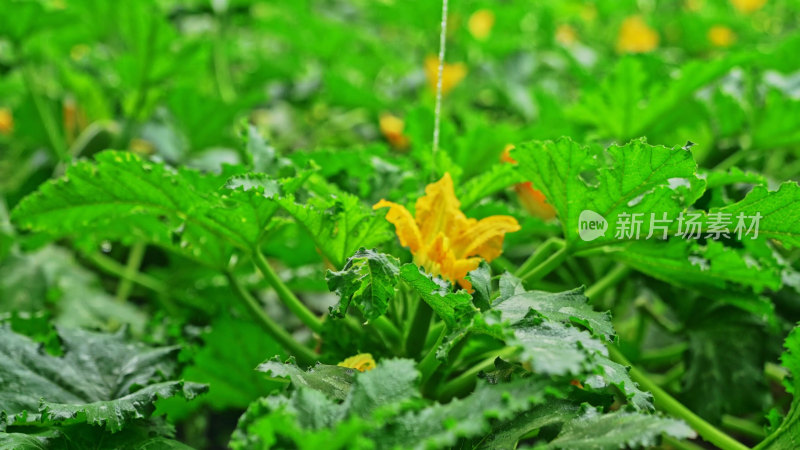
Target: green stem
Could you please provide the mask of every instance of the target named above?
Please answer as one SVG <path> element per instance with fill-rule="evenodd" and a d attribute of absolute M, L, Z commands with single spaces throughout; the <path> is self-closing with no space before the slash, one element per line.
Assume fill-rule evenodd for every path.
<path fill-rule="evenodd" d="M 60 134 L 56 122 L 36 87 L 30 67 L 24 63 L 21 70 L 24 82 L 30 94 L 37 112 L 39 116 L 50 144 L 59 161 L 64 161 L 68 158 L 66 144 L 63 138 Z"/>
<path fill-rule="evenodd" d="M 421 374 L 421 378 L 420 385 L 424 386 L 436 369 L 440 366 L 442 361 L 436 358 L 436 354 L 439 347 L 447 332 L 446 328 L 443 328 L 439 334 L 437 339 L 419 364 L 418 368 Z"/>
<path fill-rule="evenodd" d="M 515 275 L 519 277 L 535 267 L 538 264 L 545 260 L 549 254 L 553 252 L 558 246 L 564 246 L 564 241 L 557 238 L 550 238 L 542 243 L 516 271 Z"/>
<path fill-rule="evenodd" d="M 630 367 L 629 373 L 632 380 L 638 383 L 643 389 L 651 392 L 654 397 L 654 402 L 657 408 L 686 422 L 704 439 L 723 450 L 747 450 L 747 447 L 715 427 L 694 413 L 670 395 L 630 363 L 614 345 L 607 345 L 611 359 L 620 364 Z"/>
<path fill-rule="evenodd" d="M 766 362 L 764 370 L 767 379 L 772 381 L 776 383 L 782 383 L 783 379 L 787 376 L 788 372 L 783 366 L 776 364 L 772 362 Z"/>
<path fill-rule="evenodd" d="M 228 56 L 225 49 L 227 26 L 227 15 L 221 14 L 218 21 L 219 31 L 214 43 L 212 52 L 214 71 L 220 96 L 225 103 L 229 103 L 235 99 L 236 94 L 232 84 Z"/>
<path fill-rule="evenodd" d="M 584 295 L 591 300 L 594 299 L 609 289 L 615 286 L 627 276 L 630 274 L 631 270 L 629 267 L 623 264 L 620 264 L 615 267 L 586 290 Z"/>
<path fill-rule="evenodd" d="M 314 332 L 319 333 L 322 328 L 322 321 L 307 308 L 282 281 L 258 248 L 253 254 L 254 263 L 267 281 L 275 290 L 278 296 L 287 307 L 291 311 L 307 326 Z"/>
<path fill-rule="evenodd" d="M 766 434 L 762 426 L 761 426 L 748 420 L 726 414 L 722 416 L 721 421 L 722 426 L 731 431 L 743 434 L 743 435 L 760 440 L 765 438 Z"/>
<path fill-rule="evenodd" d="M 568 255 L 568 251 L 566 246 L 563 246 L 553 253 L 545 260 L 532 269 L 524 273 L 519 277 L 525 282 L 534 282 L 539 280 L 551 272 L 561 264 L 565 260 Z"/>
<path fill-rule="evenodd" d="M 684 342 L 680 342 L 675 344 L 652 350 L 642 352 L 638 360 L 641 363 L 651 365 L 662 365 L 671 364 L 679 360 L 688 349 L 688 344 Z"/>
<path fill-rule="evenodd" d="M 384 316 L 380 316 L 369 321 L 369 324 L 373 326 L 393 345 L 400 344 L 402 341 L 402 334 L 393 323 Z"/>
<path fill-rule="evenodd" d="M 256 299 L 245 288 L 232 273 L 226 271 L 226 276 L 230 284 L 237 296 L 242 302 L 251 312 L 265 331 L 280 344 L 302 364 L 312 365 L 316 360 L 316 354 L 311 350 L 298 342 L 284 329 L 269 317 Z"/>
<path fill-rule="evenodd" d="M 146 245 L 140 242 L 133 245 L 130 250 L 127 263 L 125 267 L 125 272 L 126 276 L 121 279 L 116 292 L 116 299 L 120 302 L 125 302 L 129 296 L 133 286 L 132 278 L 136 272 L 138 274 L 146 249 Z"/>
<path fill-rule="evenodd" d="M 158 294 L 158 298 L 164 308 L 171 314 L 176 314 L 180 311 L 175 304 L 170 300 L 168 287 L 161 281 L 148 275 L 138 272 L 128 273 L 125 266 L 113 259 L 99 253 L 85 255 L 85 257 L 101 270 L 107 273 L 118 277 L 121 279 L 127 279 Z"/>
<path fill-rule="evenodd" d="M 482 371 L 494 367 L 495 359 L 500 358 L 509 357 L 519 350 L 515 347 L 505 347 L 496 352 L 491 356 L 485 359 L 446 383 L 437 393 L 438 398 L 443 401 L 447 400 L 457 395 L 464 393 L 475 383 L 477 375 Z"/>
<path fill-rule="evenodd" d="M 407 333 L 405 343 L 406 354 L 412 356 L 418 355 L 422 352 L 428 333 L 433 313 L 432 308 L 425 302 L 419 298 L 415 313 Z"/>
<path fill-rule="evenodd" d="M 705 448 L 697 445 L 689 441 L 676 439 L 666 435 L 663 438 L 663 443 L 669 444 L 670 447 L 679 450 L 706 450 Z"/>

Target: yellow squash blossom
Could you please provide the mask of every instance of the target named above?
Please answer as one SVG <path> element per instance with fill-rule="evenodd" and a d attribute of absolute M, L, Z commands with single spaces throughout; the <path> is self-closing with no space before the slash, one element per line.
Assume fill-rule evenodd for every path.
<path fill-rule="evenodd" d="M 659 35 L 655 30 L 648 26 L 642 17 L 637 15 L 626 18 L 623 22 L 618 35 L 617 46 L 618 53 L 642 53 L 649 52 L 655 49 L 659 42 Z"/>
<path fill-rule="evenodd" d="M 343 361 L 337 364 L 341 367 L 351 368 L 363 372 L 371 370 L 376 367 L 376 363 L 371 354 L 369 353 L 361 353 L 347 358 Z"/>
<path fill-rule="evenodd" d="M 10 109 L 6 108 L 0 108 L 0 134 L 10 135 L 14 128 L 14 121 L 13 116 Z"/>
<path fill-rule="evenodd" d="M 765 5 L 767 0 L 731 0 L 732 5 L 738 10 L 745 13 L 750 13 L 755 11 L 761 8 Z"/>
<path fill-rule="evenodd" d="M 556 212 L 552 205 L 546 202 L 546 198 L 542 192 L 534 188 L 531 181 L 516 184 L 514 188 L 523 207 L 532 215 L 540 218 L 544 220 L 548 220 L 552 219 L 556 216 Z M 501 156 L 501 161 L 516 165 L 516 161 L 510 155 L 510 151 L 515 147 L 509 143 L 505 148 Z"/>
<path fill-rule="evenodd" d="M 567 24 L 563 24 L 558 26 L 555 34 L 555 38 L 557 42 L 565 46 L 569 46 L 573 44 L 577 41 L 577 34 L 574 28 Z"/>
<path fill-rule="evenodd" d="M 477 11 L 470 16 L 468 23 L 468 30 L 475 39 L 483 41 L 488 38 L 495 22 L 495 15 L 489 10 L 483 9 Z"/>
<path fill-rule="evenodd" d="M 456 63 L 452 64 L 444 63 L 442 74 L 442 94 L 445 95 L 458 85 L 462 79 L 466 76 L 467 72 L 466 65 L 462 63 Z M 425 61 L 425 72 L 429 85 L 434 93 L 436 92 L 438 75 L 438 58 L 435 56 L 428 56 Z"/>
<path fill-rule="evenodd" d="M 460 202 L 455 196 L 452 179 L 449 173 L 445 173 L 441 180 L 428 185 L 425 190 L 426 194 L 418 199 L 415 205 L 416 218 L 404 206 L 383 200 L 374 205 L 374 209 L 389 207 L 385 218 L 394 225 L 401 244 L 409 248 L 414 257 L 414 262 L 433 275 L 441 276 L 452 282 L 456 282 L 468 291 L 472 290 L 471 283 L 464 279 L 469 272 L 477 268 L 482 258 L 489 262 L 501 254 L 504 235 L 509 232 L 519 231 L 520 227 L 516 220 L 509 216 L 493 216 L 478 220 L 466 217 L 460 209 Z"/>
<path fill-rule="evenodd" d="M 403 120 L 389 113 L 380 115 L 379 124 L 380 131 L 393 148 L 400 150 L 403 150 L 407 148 L 409 144 L 409 138 L 403 134 L 405 124 Z"/>
<path fill-rule="evenodd" d="M 734 43 L 736 36 L 733 31 L 729 28 L 724 26 L 714 26 L 708 30 L 708 39 L 714 46 L 719 47 L 728 47 Z"/>

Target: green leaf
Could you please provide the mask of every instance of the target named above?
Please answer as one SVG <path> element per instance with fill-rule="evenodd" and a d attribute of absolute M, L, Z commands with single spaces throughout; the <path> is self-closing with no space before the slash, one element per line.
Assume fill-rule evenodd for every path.
<path fill-rule="evenodd" d="M 225 316 L 213 321 L 210 332 L 202 336 L 203 345 L 193 356 L 188 366 L 184 368 L 181 375 L 184 380 L 210 385 L 209 393 L 190 403 L 177 400 L 159 401 L 158 410 L 167 410 L 171 419 L 182 418 L 203 405 L 208 405 L 217 410 L 245 408 L 256 399 L 284 386 L 284 384 L 267 379 L 253 368 L 263 361 L 264 355 L 285 355 L 283 349 L 256 324 L 248 321 Z M 235 352 L 230 351 L 235 348 Z"/>
<path fill-rule="evenodd" d="M 693 438 L 695 434 L 683 421 L 652 415 L 622 411 L 618 411 L 606 414 L 600 414 L 595 408 L 589 408 L 583 415 L 565 424 L 560 434 L 548 444 L 547 448 L 558 449 L 586 449 L 613 450 L 625 448 L 637 448 L 657 445 L 660 436 L 667 435 L 677 439 Z"/>
<path fill-rule="evenodd" d="M 796 324 L 784 341 L 784 351 L 781 356 L 781 365 L 789 371 L 789 376 L 783 382 L 786 391 L 794 396 L 788 412 L 778 428 L 758 445 L 754 449 L 761 450 L 767 449 L 786 450 L 797 448 L 800 441 L 800 394 L 800 349 L 800 324 Z"/>
<path fill-rule="evenodd" d="M 683 391 L 680 398 L 688 407 L 707 420 L 718 422 L 723 414 L 737 415 L 764 408 L 769 398 L 769 389 L 764 381 L 763 368 L 766 362 L 769 349 L 766 344 L 770 341 L 761 318 L 738 310 L 717 308 L 710 311 L 703 316 L 688 323 L 687 330 L 689 347 L 685 361 L 687 369 L 683 379 Z M 749 386 L 746 390 L 738 391 L 736 396 L 729 393 L 738 386 Z"/>
<path fill-rule="evenodd" d="M 433 310 L 450 330 L 456 328 L 459 322 L 470 318 L 476 311 L 472 304 L 470 295 L 466 291 L 460 290 L 455 293 L 451 292 L 450 284 L 438 277 L 435 278 L 425 273 L 414 264 L 406 264 L 400 268 L 400 276 L 404 282 L 408 283 Z"/>
<path fill-rule="evenodd" d="M 348 368 L 319 363 L 311 369 L 304 371 L 291 362 L 283 363 L 277 358 L 264 362 L 257 367 L 258 371 L 263 372 L 273 378 L 289 378 L 294 385 L 306 387 L 319 391 L 332 398 L 341 400 L 347 397 L 352 385 L 356 371 Z"/>
<path fill-rule="evenodd" d="M 535 405 L 542 404 L 557 391 L 548 387 L 549 381 L 526 378 L 507 383 L 493 384 L 481 382 L 473 393 L 462 399 L 455 399 L 446 404 L 435 404 L 416 412 L 410 412 L 396 418 L 390 427 L 375 433 L 376 439 L 381 448 L 394 448 L 398 446 L 417 449 L 436 448 L 446 448 L 454 445 L 458 439 L 486 435 L 491 429 L 491 419 L 507 420 Z"/>
<path fill-rule="evenodd" d="M 25 337 L 15 334 L 5 325 L 0 325 L 0 410 L 0 416 L 6 417 L 5 425 L 62 424 L 84 423 L 102 425 L 111 431 L 117 431 L 133 420 L 147 417 L 152 413 L 156 399 L 179 395 L 191 399 L 207 390 L 207 386 L 179 381 L 161 381 L 174 372 L 174 355 L 178 348 L 170 347 L 150 349 L 140 344 L 127 344 L 121 334 L 109 335 L 78 331 L 59 330 L 64 350 L 63 356 L 56 357 L 40 352 L 37 344 Z"/>
<path fill-rule="evenodd" d="M 279 199 L 280 204 L 309 234 L 324 256 L 337 268 L 343 267 L 346 259 L 361 247 L 375 247 L 393 237 L 388 227 L 388 222 L 361 203 L 358 197 L 344 192 L 328 198 L 313 197 L 305 204 L 297 204 L 292 194 Z"/>
<path fill-rule="evenodd" d="M 395 297 L 395 290 L 398 280 L 400 261 L 393 256 L 362 248 L 349 258 L 341 271 L 328 271 L 326 278 L 329 290 L 337 292 L 340 299 L 338 304 L 331 308 L 331 313 L 340 317 L 344 316 L 352 303 L 363 313 L 365 320 L 371 320 L 385 314 L 388 308 L 388 302 Z"/>
<path fill-rule="evenodd" d="M 461 203 L 461 209 L 466 210 L 475 204 L 480 200 L 517 183 L 525 181 L 514 164 L 493 164 L 490 169 L 485 171 L 463 183 L 458 187 L 457 196 Z"/>
<path fill-rule="evenodd" d="M 0 306 L 0 311 L 33 312 L 53 308 L 54 323 L 67 327 L 88 327 L 102 329 L 115 329 L 121 325 L 127 325 L 135 335 L 140 335 L 144 329 L 147 317 L 140 309 L 129 303 L 120 303 L 103 289 L 99 278 L 96 274 L 80 266 L 72 253 L 65 249 L 53 246 L 49 246 L 31 253 L 14 253 L 5 260 L 0 263 L 0 296 L 3 300 Z"/>
<path fill-rule="evenodd" d="M 284 182 L 269 179 L 264 175 L 241 176 L 241 169 L 229 168 L 223 175 L 208 175 L 186 169 L 176 170 L 160 163 L 146 161 L 132 153 L 108 151 L 95 155 L 95 162 L 80 161 L 69 167 L 63 177 L 43 184 L 37 192 L 25 198 L 12 212 L 12 218 L 19 226 L 45 233 L 53 238 L 66 237 L 77 239 L 89 236 L 97 242 L 105 239 L 151 243 L 181 254 L 199 262 L 216 267 L 226 267 L 233 249 L 250 250 L 259 244 L 270 219 L 277 209 L 277 204 L 270 198 L 278 192 L 291 193 L 308 175 L 302 175 Z"/>
<path fill-rule="evenodd" d="M 518 441 L 528 433 L 544 427 L 563 423 L 571 419 L 581 411 L 579 407 L 567 401 L 551 400 L 545 404 L 534 408 L 511 419 L 498 427 L 482 441 L 479 449 L 511 449 L 516 448 Z"/>
<path fill-rule="evenodd" d="M 529 291 L 516 294 L 506 298 L 502 298 L 493 306 L 497 310 L 502 311 L 502 319 L 514 322 L 519 322 L 527 316 L 531 309 L 551 321 L 576 324 L 582 326 L 596 336 L 611 340 L 615 334 L 611 322 L 611 318 L 609 312 L 597 312 L 589 305 L 584 293 L 585 289 L 581 287 L 573 290 L 556 293 L 552 293 L 540 291 Z"/>
<path fill-rule="evenodd" d="M 800 185 L 795 182 L 784 182 L 777 191 L 769 191 L 765 186 L 756 186 L 742 201 L 717 209 L 711 210 L 710 213 L 719 212 L 717 213 L 731 214 L 732 220 L 730 231 L 733 235 L 740 214 L 749 217 L 760 214 L 757 230 L 759 236 L 777 240 L 789 248 L 800 246 L 800 208 L 796 207 L 800 199 Z M 745 221 L 748 227 L 752 220 Z M 743 233 L 742 239 L 748 239 Z"/>
<path fill-rule="evenodd" d="M 468 273 L 467 280 L 471 282 L 474 291 L 472 295 L 472 299 L 476 307 L 477 307 L 483 311 L 490 308 L 492 299 L 492 279 L 491 268 L 485 261 L 481 261 L 479 267 Z"/>
<path fill-rule="evenodd" d="M 105 448 L 125 449 L 136 450 L 170 449 L 179 450 L 188 450 L 192 448 L 173 439 L 174 430 L 170 427 L 155 421 L 151 420 L 146 422 L 130 425 L 123 430 L 113 433 L 107 432 L 95 426 L 84 424 L 74 425 L 58 428 L 47 428 L 43 430 L 36 428 L 30 429 L 31 433 L 14 432 L 8 433 L 0 432 L 0 450 L 17 450 L 21 449 L 30 450 L 52 449 L 93 450 L 98 448 L 98 441 Z"/>
<path fill-rule="evenodd" d="M 761 261 L 739 249 L 730 248 L 715 240 L 707 240 L 704 247 L 694 240 L 672 239 L 667 241 L 641 241 L 631 243 L 619 251 L 611 252 L 610 256 L 650 276 L 676 285 L 694 289 L 712 289 L 721 290 L 734 288 L 734 284 L 749 286 L 757 293 L 767 288 L 777 290 L 781 285 L 781 273 L 767 261 Z"/>
<path fill-rule="evenodd" d="M 377 410 L 381 410 L 385 414 L 388 409 L 398 409 L 396 404 L 405 402 L 411 399 L 417 399 L 421 397 L 420 393 L 417 387 L 419 376 L 414 361 L 407 359 L 385 359 L 380 361 L 374 369 L 361 373 L 356 373 L 355 382 L 345 403 L 349 414 L 367 418 Z"/>
<path fill-rule="evenodd" d="M 291 446 L 298 449 L 311 450 L 322 448 L 335 450 L 340 449 L 374 449 L 373 441 L 363 435 L 370 426 L 358 417 L 341 420 L 342 407 L 318 391 L 301 386 L 287 399 L 283 397 L 274 397 L 263 398 L 253 403 L 239 420 L 237 427 L 233 434 L 229 445 L 233 450 L 260 448 L 273 448 L 277 446 Z"/>
<path fill-rule="evenodd" d="M 611 360 L 606 356 L 598 354 L 594 356 L 594 361 L 597 365 L 597 374 L 589 376 L 584 383 L 587 386 L 596 389 L 604 388 L 608 386 L 615 386 L 625 396 L 629 403 L 634 409 L 644 411 L 650 411 L 654 410 L 652 394 L 641 390 L 638 386 L 630 377 L 628 372 L 628 368 Z"/>
<path fill-rule="evenodd" d="M 672 219 L 702 196 L 706 182 L 697 176 L 695 163 L 690 152 L 680 147 L 649 146 L 643 139 L 633 141 L 623 146 L 613 145 L 606 150 L 594 145 L 582 146 L 566 138 L 555 141 L 534 141 L 522 145 L 511 154 L 519 163 L 520 170 L 556 209 L 568 245 L 577 249 L 626 242 L 630 237 L 617 238 L 614 234 L 620 214 L 642 213 L 647 220 L 653 212 L 659 219 L 664 212 Z M 586 210 L 599 214 L 609 223 L 605 235 L 584 242 L 579 236 L 579 215 Z M 641 240 L 647 235 L 642 232 Z"/>

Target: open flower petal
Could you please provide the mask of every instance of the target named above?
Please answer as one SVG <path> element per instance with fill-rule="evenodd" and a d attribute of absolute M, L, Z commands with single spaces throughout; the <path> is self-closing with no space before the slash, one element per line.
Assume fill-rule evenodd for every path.
<path fill-rule="evenodd" d="M 502 246 L 505 233 L 518 231 L 520 227 L 516 220 L 512 217 L 508 216 L 491 216 L 478 221 L 462 231 L 460 235 L 456 237 L 453 243 L 453 247 L 458 255 L 465 257 L 478 256 L 490 262 L 502 253 Z"/>
<path fill-rule="evenodd" d="M 420 231 L 413 217 L 405 207 L 396 203 L 382 200 L 373 206 L 373 209 L 378 209 L 386 207 L 390 208 L 386 215 L 386 219 L 395 226 L 398 237 L 402 245 L 408 247 L 414 253 L 420 248 L 422 241 Z"/>
<path fill-rule="evenodd" d="M 468 291 L 472 290 L 471 283 L 465 278 L 469 272 L 478 268 L 482 257 L 489 262 L 501 254 L 503 240 L 506 233 L 520 230 L 517 220 L 509 216 L 492 216 L 479 220 L 467 218 L 460 209 L 460 203 L 455 194 L 451 176 L 447 172 L 440 180 L 427 186 L 425 195 L 416 201 L 416 218 L 412 217 L 408 210 L 403 206 L 383 200 L 374 205 L 374 209 L 389 207 L 386 219 L 395 225 L 401 244 L 410 248 L 416 264 L 435 276 L 440 276 L 459 285 Z"/>
<path fill-rule="evenodd" d="M 453 231 L 459 230 L 466 225 L 467 219 L 460 209 L 460 202 L 455 196 L 452 178 L 448 172 L 440 180 L 427 186 L 425 191 L 426 195 L 418 199 L 416 203 L 416 222 L 419 228 L 423 241 L 429 244 L 440 233 L 447 235 L 454 235 Z"/>

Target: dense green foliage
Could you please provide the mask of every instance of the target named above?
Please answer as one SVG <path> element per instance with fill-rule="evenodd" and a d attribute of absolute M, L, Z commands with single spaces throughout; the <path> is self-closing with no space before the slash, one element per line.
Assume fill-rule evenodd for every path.
<path fill-rule="evenodd" d="M 186 0 L 0 0 L 0 351 L 0 449 L 191 448 L 493 449 L 744 448 L 800 448 L 800 107 L 800 7 L 791 0 L 556 0 L 548 2 L 449 0 L 445 65 L 438 67 L 441 2 Z M 437 78 L 442 72 L 439 148 L 433 148 Z"/>

